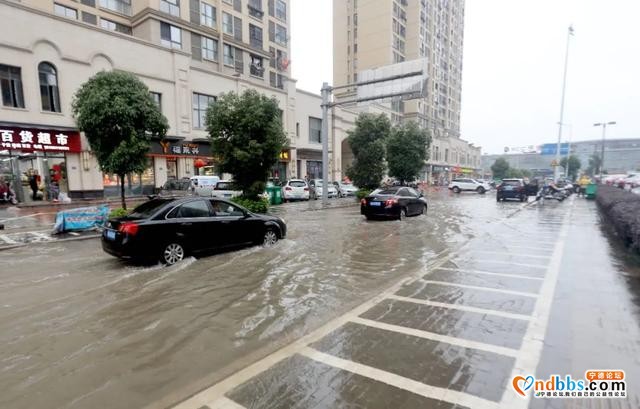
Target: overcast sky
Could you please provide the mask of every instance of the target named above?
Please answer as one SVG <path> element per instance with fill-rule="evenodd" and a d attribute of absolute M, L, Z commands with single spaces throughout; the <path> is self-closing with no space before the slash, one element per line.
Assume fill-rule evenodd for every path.
<path fill-rule="evenodd" d="M 572 23 L 576 35 L 571 38 L 565 112 L 563 139 L 581 140 L 601 138 L 601 129 L 593 127 L 594 122 L 617 121 L 618 125 L 607 128 L 607 138 L 623 138 L 640 137 L 640 0 L 466 0 L 462 106 L 462 137 L 483 147 L 483 153 L 501 153 L 505 146 L 516 147 L 557 141 L 561 90 L 567 28 Z M 318 93 L 323 81 L 332 82 L 332 0 L 292 0 L 292 69 L 299 88 Z"/>

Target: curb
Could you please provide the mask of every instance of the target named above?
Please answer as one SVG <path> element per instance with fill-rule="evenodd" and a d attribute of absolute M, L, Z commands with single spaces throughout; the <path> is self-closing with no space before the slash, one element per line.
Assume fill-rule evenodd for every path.
<path fill-rule="evenodd" d="M 78 241 L 85 240 L 100 238 L 102 234 L 93 234 L 95 235 L 90 235 L 78 237 L 73 237 L 48 241 L 44 241 L 27 243 L 22 243 L 5 246 L 0 247 L 0 252 L 2 251 L 14 249 L 28 246 L 33 244 L 46 245 L 64 242 Z"/>

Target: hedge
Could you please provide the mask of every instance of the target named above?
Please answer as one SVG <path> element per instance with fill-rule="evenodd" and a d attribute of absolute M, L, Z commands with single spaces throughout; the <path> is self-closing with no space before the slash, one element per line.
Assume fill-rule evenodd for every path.
<path fill-rule="evenodd" d="M 613 226 L 617 234 L 623 241 L 625 245 L 640 253 L 640 195 L 635 194 L 612 186 L 604 185 L 599 185 L 596 198 L 599 207 L 604 215 Z"/>
<path fill-rule="evenodd" d="M 261 198 L 257 200 L 253 200 L 242 197 L 236 197 L 231 199 L 231 201 L 239 205 L 244 207 L 250 211 L 254 213 L 263 213 L 261 214 L 267 213 L 269 205 L 269 199 Z"/>

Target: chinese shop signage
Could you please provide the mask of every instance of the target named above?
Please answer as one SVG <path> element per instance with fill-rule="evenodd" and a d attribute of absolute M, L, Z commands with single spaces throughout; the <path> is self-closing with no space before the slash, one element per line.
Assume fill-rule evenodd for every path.
<path fill-rule="evenodd" d="M 81 142 L 79 132 L 73 131 L 63 131 L 29 128 L 5 127 L 0 127 L 0 148 L 5 149 L 25 151 L 29 152 L 38 151 L 63 152 L 70 152 L 77 153 L 81 151 Z"/>

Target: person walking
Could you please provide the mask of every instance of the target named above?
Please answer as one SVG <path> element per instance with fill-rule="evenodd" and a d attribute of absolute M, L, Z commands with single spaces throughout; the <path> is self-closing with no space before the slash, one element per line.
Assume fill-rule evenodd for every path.
<path fill-rule="evenodd" d="M 37 171 L 36 170 L 32 170 L 29 177 L 29 185 L 32 191 L 32 199 L 35 201 L 39 199 L 38 194 L 41 179 Z"/>

